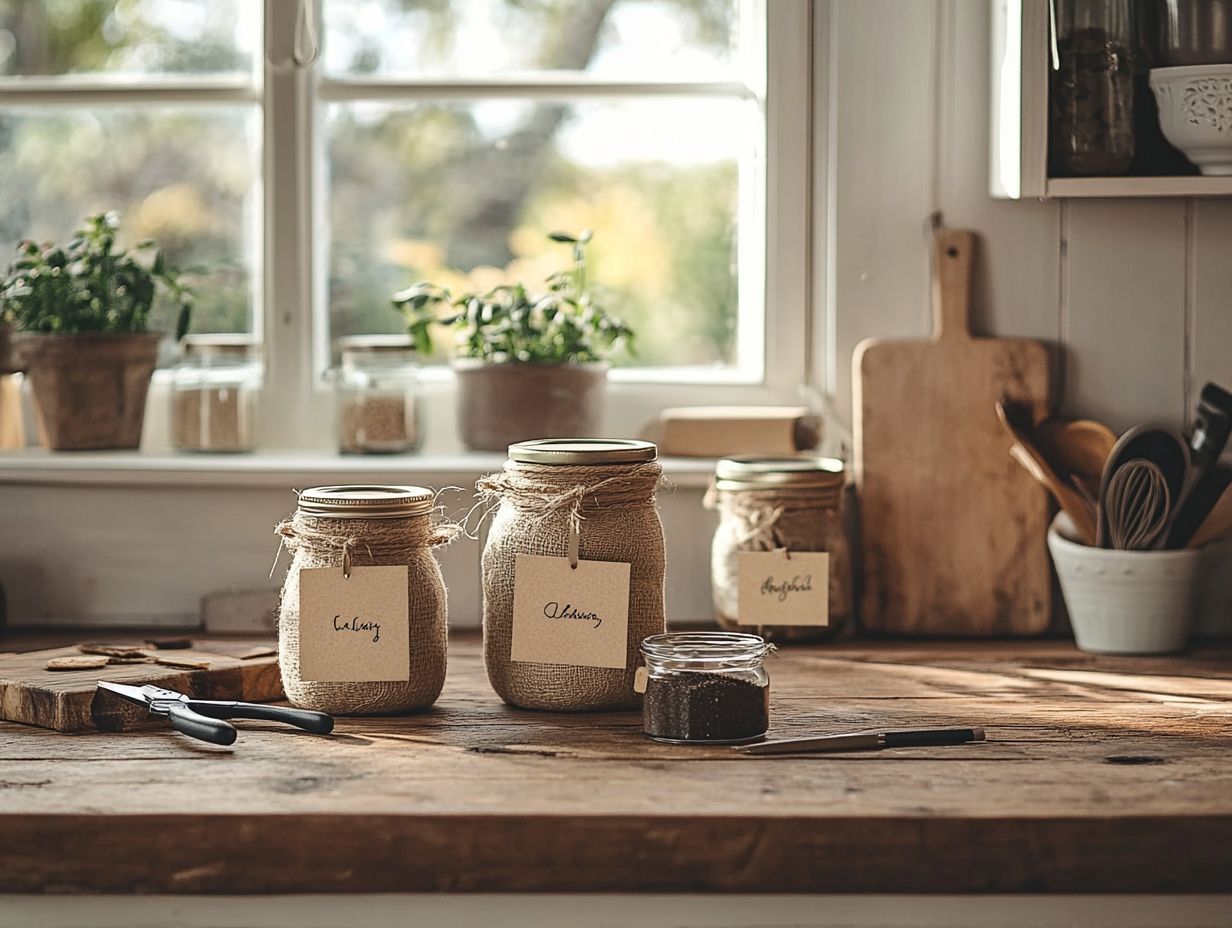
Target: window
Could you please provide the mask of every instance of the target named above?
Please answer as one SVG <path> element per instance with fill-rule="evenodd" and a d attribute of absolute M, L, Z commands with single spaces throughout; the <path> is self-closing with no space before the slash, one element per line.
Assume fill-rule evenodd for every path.
<path fill-rule="evenodd" d="M 545 233 L 591 228 L 593 273 L 610 306 L 638 329 L 638 353 L 619 359 L 615 380 L 679 385 L 647 387 L 645 403 L 725 399 L 791 400 L 807 369 L 808 7 L 802 0 L 316 0 L 0 0 L 0 250 L 23 238 L 63 239 L 89 210 L 118 209 L 129 241 L 155 236 L 180 265 L 203 268 L 194 331 L 253 331 L 265 341 L 275 446 L 326 445 L 319 395 L 337 336 L 399 330 L 389 294 L 421 278 L 463 289 L 519 278 L 536 285 L 567 256 Z M 689 383 L 732 385 L 728 394 L 688 395 Z"/>
<path fill-rule="evenodd" d="M 259 301 L 254 296 L 258 270 L 260 97 L 255 77 L 260 35 L 260 7 L 245 0 L 185 0 L 0 0 L 0 78 L 20 78 L 0 84 L 0 241 L 5 267 L 20 239 L 65 241 L 87 213 L 115 209 L 123 215 L 126 242 L 156 237 L 177 265 L 207 269 L 201 276 L 195 329 L 204 332 L 250 331 L 257 322 Z M 153 326 L 168 329 L 172 321 L 156 314 Z"/>

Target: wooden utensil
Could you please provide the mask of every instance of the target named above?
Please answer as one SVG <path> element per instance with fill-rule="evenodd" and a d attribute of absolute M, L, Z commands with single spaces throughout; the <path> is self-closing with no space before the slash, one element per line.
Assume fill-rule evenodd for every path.
<path fill-rule="evenodd" d="M 1232 535 L 1232 483 L 1225 488 L 1212 508 L 1188 542 L 1187 547 L 1196 548 Z"/>
<path fill-rule="evenodd" d="M 1055 471 L 1050 462 L 1040 451 L 1034 441 L 1029 419 L 1030 410 L 1010 401 L 998 400 L 995 406 L 997 416 L 1013 445 L 1010 453 L 1033 477 L 1051 493 L 1061 507 L 1070 517 L 1082 541 L 1089 545 L 1094 545 L 1096 534 L 1095 509 Z"/>
<path fill-rule="evenodd" d="M 197 639 L 192 649 L 175 651 L 176 656 L 208 663 L 208 669 L 179 669 L 153 664 L 110 664 L 102 668 L 60 671 L 46 669 L 52 659 L 83 656 L 76 647 L 18 653 L 0 654 L 0 719 L 67 731 L 119 730 L 150 726 L 149 714 L 120 700 L 95 700 L 98 680 L 136 685 L 150 684 L 183 692 L 198 698 L 229 699 L 263 702 L 282 698 L 283 692 L 276 655 L 249 659 L 241 657 L 255 644 L 252 640 L 225 641 Z"/>
<path fill-rule="evenodd" d="M 1028 404 L 1036 420 L 1045 414 L 1051 380 L 1047 349 L 1038 340 L 975 338 L 969 332 L 969 297 L 975 236 L 969 231 L 939 230 L 932 245 L 934 334 L 930 339 L 865 341 L 857 347 L 853 362 L 855 480 L 860 493 L 863 540 L 862 626 L 878 634 L 1023 635 L 1044 632 L 1050 620 L 1051 578 L 1045 540 L 1049 514 L 1048 494 L 1006 454 L 1007 442 L 992 407 L 1004 395 Z"/>
<path fill-rule="evenodd" d="M 1104 465 L 1118 437 L 1103 423 L 1093 420 L 1077 420 L 1049 419 L 1034 428 L 1035 444 L 1061 478 L 1069 478 L 1080 492 L 1094 500 L 1098 497 L 1098 489 Z"/>

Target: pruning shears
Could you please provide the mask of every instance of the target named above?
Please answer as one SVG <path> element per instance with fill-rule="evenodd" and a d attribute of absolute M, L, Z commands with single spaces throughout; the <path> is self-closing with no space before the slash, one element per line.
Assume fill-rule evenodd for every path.
<path fill-rule="evenodd" d="M 235 701 L 219 701 L 195 699 L 177 692 L 149 685 L 139 686 L 99 681 L 98 687 L 133 703 L 147 707 L 150 715 L 166 718 L 174 729 L 193 738 L 219 745 L 232 745 L 237 737 L 237 730 L 226 719 L 249 719 L 282 722 L 315 734 L 329 734 L 333 729 L 335 719 L 323 712 Z"/>

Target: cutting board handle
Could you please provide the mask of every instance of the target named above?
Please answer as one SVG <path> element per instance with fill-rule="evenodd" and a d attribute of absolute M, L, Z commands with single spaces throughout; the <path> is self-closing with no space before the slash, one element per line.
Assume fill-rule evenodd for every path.
<path fill-rule="evenodd" d="M 975 236 L 971 231 L 941 228 L 935 234 L 933 240 L 933 288 L 934 340 L 970 338 L 969 318 L 971 279 Z"/>

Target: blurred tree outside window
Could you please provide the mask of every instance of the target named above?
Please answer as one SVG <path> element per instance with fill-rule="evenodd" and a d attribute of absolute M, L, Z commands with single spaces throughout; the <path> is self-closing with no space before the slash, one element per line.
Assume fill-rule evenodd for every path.
<path fill-rule="evenodd" d="M 155 237 L 176 265 L 204 270 L 191 278 L 198 293 L 193 330 L 201 332 L 251 331 L 253 324 L 253 257 L 261 250 L 255 234 L 258 185 L 259 106 L 255 104 L 200 104 L 134 103 L 99 105 L 60 103 L 51 91 L 44 106 L 5 106 L 5 79 L 55 77 L 77 81 L 172 77 L 186 81 L 209 75 L 252 75 L 255 49 L 260 39 L 259 3 L 237 0 L 0 0 L 0 262 L 7 266 L 19 240 L 65 241 L 91 211 L 116 210 L 121 214 L 123 244 Z M 169 332 L 173 327 L 175 306 L 156 306 L 151 327 Z"/>
<path fill-rule="evenodd" d="M 741 89 L 751 67 L 764 67 L 745 38 L 766 9 L 759 0 L 321 0 L 318 119 L 324 244 L 323 288 L 329 326 L 317 339 L 399 330 L 389 294 L 423 278 L 464 290 L 519 279 L 536 286 L 568 257 L 545 233 L 593 229 L 592 274 L 610 307 L 638 330 L 638 355 L 617 359 L 622 365 L 730 367 L 738 362 L 737 325 L 741 312 L 762 312 L 739 304 L 742 237 L 740 208 L 756 170 L 764 127 L 757 99 Z M 200 268 L 195 332 L 232 332 L 259 329 L 262 105 L 258 93 L 263 41 L 259 0 L 0 0 L 0 245 L 5 263 L 19 239 L 64 240 L 91 210 L 118 209 L 128 242 L 153 236 L 181 266 Z M 104 85 L 118 80 L 184 87 L 184 99 L 131 96 L 95 106 L 56 98 L 56 81 Z M 250 100 L 214 99 L 192 87 L 221 77 L 252 88 Z M 42 79 L 47 105 L 6 104 L 5 87 Z M 384 83 L 401 90 L 364 96 L 364 82 Z M 612 92 L 571 91 L 591 81 L 609 82 Z"/>
<path fill-rule="evenodd" d="M 729 366 L 735 363 L 738 307 L 738 212 L 741 166 L 755 155 L 760 116 L 755 102 L 738 97 L 654 94 L 567 99 L 568 83 L 562 83 L 564 99 L 518 99 L 516 95 L 445 101 L 416 94 L 403 101 L 351 101 L 328 104 L 325 113 L 330 243 L 327 292 L 332 336 L 392 332 L 399 322 L 388 312 L 386 294 L 418 280 L 431 280 L 461 291 L 521 280 L 535 286 L 568 256 L 543 233 L 593 229 L 592 274 L 608 307 L 637 329 L 638 354 L 617 359 L 623 366 Z M 754 6 L 733 0 L 458 0 L 449 3 L 408 0 L 325 0 L 326 77 L 515 82 L 526 74 L 562 75 L 577 72 L 604 80 L 701 82 L 738 80 L 741 25 Z"/>

